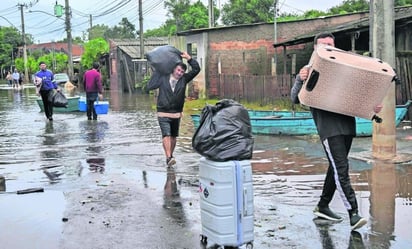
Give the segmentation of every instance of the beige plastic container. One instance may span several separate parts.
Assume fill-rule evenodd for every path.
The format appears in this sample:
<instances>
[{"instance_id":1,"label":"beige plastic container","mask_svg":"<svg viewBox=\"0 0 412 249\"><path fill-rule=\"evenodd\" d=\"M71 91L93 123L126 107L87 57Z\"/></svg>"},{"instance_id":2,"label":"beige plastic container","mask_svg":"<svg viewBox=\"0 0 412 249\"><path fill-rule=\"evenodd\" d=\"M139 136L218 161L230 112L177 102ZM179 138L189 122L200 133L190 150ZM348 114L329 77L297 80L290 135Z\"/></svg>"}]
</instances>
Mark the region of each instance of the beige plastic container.
<instances>
[{"instance_id":1,"label":"beige plastic container","mask_svg":"<svg viewBox=\"0 0 412 249\"><path fill-rule=\"evenodd\" d=\"M381 104L391 85L395 76L393 68L388 64L378 59L360 55L328 46L321 46L312 53L309 65L310 66L309 77L304 83L299 95L299 99L302 104L324 110L367 119L373 119L377 116L374 111L374 107Z\"/></svg>"}]
</instances>

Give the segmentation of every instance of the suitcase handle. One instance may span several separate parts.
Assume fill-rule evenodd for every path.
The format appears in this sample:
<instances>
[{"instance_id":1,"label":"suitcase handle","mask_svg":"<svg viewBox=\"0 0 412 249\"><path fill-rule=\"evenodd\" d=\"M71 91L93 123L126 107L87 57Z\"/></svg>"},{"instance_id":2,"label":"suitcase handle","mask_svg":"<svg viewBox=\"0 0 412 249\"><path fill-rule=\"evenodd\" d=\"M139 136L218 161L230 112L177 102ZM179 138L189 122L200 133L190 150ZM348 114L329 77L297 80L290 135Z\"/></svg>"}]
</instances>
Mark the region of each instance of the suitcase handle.
<instances>
[{"instance_id":1,"label":"suitcase handle","mask_svg":"<svg viewBox=\"0 0 412 249\"><path fill-rule=\"evenodd\" d=\"M244 188L243 191L243 216L247 216L248 214L247 199L247 188Z\"/></svg>"},{"instance_id":2,"label":"suitcase handle","mask_svg":"<svg viewBox=\"0 0 412 249\"><path fill-rule=\"evenodd\" d=\"M312 71L307 81L306 86L306 90L310 92L313 90L316 85L319 78L319 72L315 70L312 70Z\"/></svg>"}]
</instances>

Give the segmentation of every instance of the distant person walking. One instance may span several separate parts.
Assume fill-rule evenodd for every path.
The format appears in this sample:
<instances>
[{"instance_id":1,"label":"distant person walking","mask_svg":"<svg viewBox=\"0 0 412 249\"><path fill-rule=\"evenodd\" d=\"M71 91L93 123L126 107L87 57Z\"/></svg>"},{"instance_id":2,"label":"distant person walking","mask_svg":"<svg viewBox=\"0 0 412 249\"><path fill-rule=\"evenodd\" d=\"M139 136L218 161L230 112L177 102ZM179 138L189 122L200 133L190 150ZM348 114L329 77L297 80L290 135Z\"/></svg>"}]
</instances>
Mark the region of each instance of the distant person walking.
<instances>
[{"instance_id":1,"label":"distant person walking","mask_svg":"<svg viewBox=\"0 0 412 249\"><path fill-rule=\"evenodd\" d=\"M20 73L18 83L19 81L19 85L21 88L23 84L24 74L25 73Z\"/></svg>"},{"instance_id":2,"label":"distant person walking","mask_svg":"<svg viewBox=\"0 0 412 249\"><path fill-rule=\"evenodd\" d=\"M10 86L10 88L13 84L13 79L12 75L10 71L8 71L6 77L7 83L8 81L8 86Z\"/></svg>"},{"instance_id":3,"label":"distant person walking","mask_svg":"<svg viewBox=\"0 0 412 249\"><path fill-rule=\"evenodd\" d=\"M12 75L13 81L13 88L18 88L19 84L20 76L20 74L19 74L17 69L15 69Z\"/></svg>"},{"instance_id":4,"label":"distant person walking","mask_svg":"<svg viewBox=\"0 0 412 249\"><path fill-rule=\"evenodd\" d=\"M49 96L52 94L54 89L57 89L57 91L61 91L58 87L57 83L54 82L54 76L52 72L53 71L48 70L45 62L40 62L39 64L40 70L35 74L36 78L36 81L42 81L40 82L35 82L35 84L40 84L41 82L41 86L39 92L40 96L41 96L44 108L45 115L46 117L49 121L53 121L53 103L49 100Z\"/></svg>"},{"instance_id":5,"label":"distant person walking","mask_svg":"<svg viewBox=\"0 0 412 249\"><path fill-rule=\"evenodd\" d=\"M87 116L88 120L97 120L97 115L95 110L94 103L98 98L102 99L103 89L100 72L98 71L100 66L98 62L94 62L92 67L93 68L85 72L83 79L84 87L86 94L87 112Z\"/></svg>"}]
</instances>

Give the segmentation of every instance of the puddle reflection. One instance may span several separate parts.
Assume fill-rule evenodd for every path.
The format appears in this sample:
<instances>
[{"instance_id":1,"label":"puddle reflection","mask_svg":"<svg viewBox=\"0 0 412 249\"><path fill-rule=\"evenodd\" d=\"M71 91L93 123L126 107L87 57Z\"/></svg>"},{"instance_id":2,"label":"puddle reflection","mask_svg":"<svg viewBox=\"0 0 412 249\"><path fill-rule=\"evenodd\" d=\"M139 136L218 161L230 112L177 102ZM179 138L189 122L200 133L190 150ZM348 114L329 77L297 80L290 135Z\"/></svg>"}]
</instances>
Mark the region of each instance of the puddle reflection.
<instances>
[{"instance_id":1,"label":"puddle reflection","mask_svg":"<svg viewBox=\"0 0 412 249\"><path fill-rule=\"evenodd\" d=\"M82 138L83 139L90 143L95 143L100 142L104 140L106 131L110 128L108 122L99 120L100 121L92 121L86 120L88 121L83 121L79 122L80 133Z\"/></svg>"},{"instance_id":2,"label":"puddle reflection","mask_svg":"<svg viewBox=\"0 0 412 249\"><path fill-rule=\"evenodd\" d=\"M341 246L339 246L338 239L336 235L337 231L333 227L334 222L319 218L312 219L313 220L317 229L319 234L319 238L323 249L329 249L344 248ZM366 249L365 245L363 241L362 234L357 231L351 231L349 235L347 249Z\"/></svg>"},{"instance_id":3,"label":"puddle reflection","mask_svg":"<svg viewBox=\"0 0 412 249\"><path fill-rule=\"evenodd\" d=\"M192 122L182 122L182 138L177 149L180 163L177 174L174 169L165 172L161 142L157 121L150 97L130 95L125 95L115 92L110 92L112 111L107 115L99 117L98 121L87 121L84 113L56 113L54 122L44 121L44 114L38 111L34 91L24 91L16 97L13 91L0 91L0 172L7 180L7 188L11 191L25 187L37 187L45 185L49 188L76 189L82 175L82 169L88 168L94 178L100 177L99 173L107 175L111 172L133 175L142 182L141 187L151 191L156 190L156 196L159 200L159 208L163 208L173 222L190 227L191 221L199 222L199 211L196 206L185 204L198 200L196 181L198 177L198 155L192 151L190 142L193 131ZM368 224L361 232L361 241L358 235L342 234L335 240L335 232L347 231L348 224L317 233L310 216L303 217L312 227L311 239L320 239L326 244L330 243L342 245L347 248L353 245L370 248L408 248L412 242L410 228L412 221L412 165L371 164L350 160L350 173L352 184L357 196L362 215L368 219ZM282 136L256 136L254 156L252 160L254 195L271 203L279 203L288 207L304 206L305 208L312 207L319 197L328 163L324 158L324 152L317 138L297 138ZM18 227L13 224L13 218L19 223L20 215L13 207L8 207L10 211L0 214L0 220L3 221L4 216L10 216L9 223L11 227L25 230L29 233L53 232L56 236L40 241L53 244L60 233L60 227L45 227L37 232L30 226ZM3 193L0 196L0 205L2 209L6 202L15 203L8 198L18 201L22 198ZM60 204L65 201L48 195L44 203ZM26 222L36 223L40 214L31 213ZM345 210L337 205L336 210L345 215ZM6 188L6 182L2 183L0 177L0 190ZM370 141L363 138L362 143L369 147ZM20 240L15 234L6 240ZM254 203L258 207L266 204ZM357 146L356 139L353 146Z\"/></svg>"},{"instance_id":4,"label":"puddle reflection","mask_svg":"<svg viewBox=\"0 0 412 249\"><path fill-rule=\"evenodd\" d=\"M101 158L90 158L86 159L86 161L89 165L89 170L93 172L99 173L103 173L105 170L105 159L100 157Z\"/></svg>"},{"instance_id":5,"label":"puddle reflection","mask_svg":"<svg viewBox=\"0 0 412 249\"><path fill-rule=\"evenodd\" d=\"M176 179L176 174L175 169L171 168L168 168L167 171L166 181L164 187L164 201L163 208L166 209L169 214L178 224L183 225L186 221L182 203Z\"/></svg>"},{"instance_id":6,"label":"puddle reflection","mask_svg":"<svg viewBox=\"0 0 412 249\"><path fill-rule=\"evenodd\" d=\"M412 183L412 168L410 164L398 165L386 162L377 162L370 164L362 161L350 160L350 173L351 181L357 197L361 214L368 219L367 229L370 231L364 235L368 241L368 248L405 248L410 246L410 224L412 224L412 207L411 203ZM258 151L254 155L252 166L254 171L254 186L257 194L270 196L272 193L277 195L277 200L285 204L292 205L311 204L320 194L324 173L328 163L321 158L312 156L311 151L301 151L299 147L288 146L288 147ZM329 227L317 225L324 248L335 248L329 235ZM350 237L349 248L366 248L361 242L363 235L353 233ZM347 213L345 209L341 206L339 211L342 215Z\"/></svg>"}]
</instances>

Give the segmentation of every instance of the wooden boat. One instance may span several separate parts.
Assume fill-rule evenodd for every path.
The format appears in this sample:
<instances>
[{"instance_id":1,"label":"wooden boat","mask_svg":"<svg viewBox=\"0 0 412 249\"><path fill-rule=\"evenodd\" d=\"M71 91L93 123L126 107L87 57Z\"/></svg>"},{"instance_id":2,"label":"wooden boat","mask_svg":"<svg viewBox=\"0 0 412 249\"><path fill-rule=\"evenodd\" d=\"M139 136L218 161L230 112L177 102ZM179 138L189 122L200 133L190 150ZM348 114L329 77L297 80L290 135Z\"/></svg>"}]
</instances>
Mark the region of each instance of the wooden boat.
<instances>
[{"instance_id":1,"label":"wooden boat","mask_svg":"<svg viewBox=\"0 0 412 249\"><path fill-rule=\"evenodd\" d=\"M309 135L317 135L317 130L314 121L310 112L306 111L295 112L291 111L263 111L249 110L249 114L252 128L252 133L255 134L278 135L288 135L292 136ZM356 124L357 136L371 136L373 131L372 121L365 119L356 117ZM405 105L396 105L396 118L395 125L398 126L405 116L412 101L408 101ZM200 119L200 114L193 114L191 117L196 129L199 125Z\"/></svg>"},{"instance_id":2,"label":"wooden boat","mask_svg":"<svg viewBox=\"0 0 412 249\"><path fill-rule=\"evenodd\" d=\"M66 96L66 97L68 101L68 105L66 108L62 107L54 107L53 110L55 112L75 112L79 111L79 102L80 96ZM44 108L42 100L39 96L36 100L36 101L40 108L41 112L44 112Z\"/></svg>"}]
</instances>

